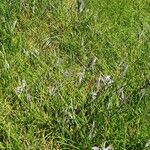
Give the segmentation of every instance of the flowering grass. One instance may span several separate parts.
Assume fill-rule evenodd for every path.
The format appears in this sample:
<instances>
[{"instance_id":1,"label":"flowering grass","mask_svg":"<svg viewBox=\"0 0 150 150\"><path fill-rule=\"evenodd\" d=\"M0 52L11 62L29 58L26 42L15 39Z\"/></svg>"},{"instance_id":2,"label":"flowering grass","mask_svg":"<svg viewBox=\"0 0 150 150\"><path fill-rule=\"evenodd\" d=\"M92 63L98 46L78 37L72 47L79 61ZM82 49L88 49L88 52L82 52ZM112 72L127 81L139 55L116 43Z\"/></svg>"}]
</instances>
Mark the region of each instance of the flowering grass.
<instances>
[{"instance_id":1,"label":"flowering grass","mask_svg":"<svg viewBox=\"0 0 150 150\"><path fill-rule=\"evenodd\" d=\"M29 150L33 149L50 150L85 150L97 149L134 150L143 150L149 149L150 128L150 2L147 0L121 1L117 0L103 0L99 1L93 0L35 0L31 1L21 0L4 0L0 2L0 104L0 149L9 149L14 150L25 149Z\"/></svg>"}]
</instances>

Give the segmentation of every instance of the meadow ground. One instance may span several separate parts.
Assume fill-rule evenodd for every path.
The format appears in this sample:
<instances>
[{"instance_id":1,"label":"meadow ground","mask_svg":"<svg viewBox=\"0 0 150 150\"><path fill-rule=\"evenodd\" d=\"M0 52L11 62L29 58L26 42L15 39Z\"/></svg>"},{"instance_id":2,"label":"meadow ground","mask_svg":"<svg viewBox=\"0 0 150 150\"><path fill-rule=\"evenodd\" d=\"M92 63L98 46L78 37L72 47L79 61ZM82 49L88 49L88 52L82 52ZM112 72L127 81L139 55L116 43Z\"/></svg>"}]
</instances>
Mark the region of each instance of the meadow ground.
<instances>
[{"instance_id":1,"label":"meadow ground","mask_svg":"<svg viewBox=\"0 0 150 150\"><path fill-rule=\"evenodd\" d=\"M150 129L150 0L88 0L77 2L74 0L36 0L29 1L25 0L1 0L0 5L0 106L0 149L23 150L33 150L37 149L42 150L90 150L95 146L102 148L102 144L106 147L111 145L115 150L140 150L149 149Z\"/></svg>"}]
</instances>

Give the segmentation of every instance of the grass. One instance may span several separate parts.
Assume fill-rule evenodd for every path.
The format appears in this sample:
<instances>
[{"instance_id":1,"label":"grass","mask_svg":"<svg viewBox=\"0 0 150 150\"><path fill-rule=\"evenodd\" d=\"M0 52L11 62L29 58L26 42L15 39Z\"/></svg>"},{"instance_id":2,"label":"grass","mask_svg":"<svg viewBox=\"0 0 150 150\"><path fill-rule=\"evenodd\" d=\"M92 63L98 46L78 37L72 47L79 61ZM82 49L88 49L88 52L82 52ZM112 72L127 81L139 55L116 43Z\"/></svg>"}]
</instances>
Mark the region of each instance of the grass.
<instances>
[{"instance_id":1,"label":"grass","mask_svg":"<svg viewBox=\"0 0 150 150\"><path fill-rule=\"evenodd\" d=\"M5 149L20 150L18 149L68 150L72 149L76 150L89 150L94 146L102 147L105 142L106 146L113 145L115 150L144 150L146 144L150 138L150 51L150 2L147 0L121 1L117 0L103 0L99 1L93 0L86 0L83 5L77 7L77 2L74 0L46 0L40 1L36 0L30 1L8 0L0 1L0 68L1 72L0 77L1 90L0 95L0 149Z\"/></svg>"}]
</instances>

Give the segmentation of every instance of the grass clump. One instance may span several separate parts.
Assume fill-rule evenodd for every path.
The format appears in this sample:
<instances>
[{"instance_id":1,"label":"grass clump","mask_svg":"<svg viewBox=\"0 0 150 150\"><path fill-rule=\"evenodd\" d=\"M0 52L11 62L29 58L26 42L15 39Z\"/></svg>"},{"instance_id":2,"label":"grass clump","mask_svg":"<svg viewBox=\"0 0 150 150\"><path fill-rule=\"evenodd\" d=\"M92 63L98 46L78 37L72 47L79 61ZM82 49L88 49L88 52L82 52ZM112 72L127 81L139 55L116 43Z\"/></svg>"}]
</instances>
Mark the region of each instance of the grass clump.
<instances>
[{"instance_id":1,"label":"grass clump","mask_svg":"<svg viewBox=\"0 0 150 150\"><path fill-rule=\"evenodd\" d=\"M145 149L149 147L150 129L149 111L150 103L149 99L150 93L150 61L149 57L150 49L150 2L147 0L124 1L114 0L103 0L99 1L91 0L82 1L69 0L19 1L16 0L12 1L4 1L0 2L0 65L1 72L0 77L1 90L0 97L0 149L67 149L91 149L98 145L101 149L105 142L105 147L112 145L117 150L134 150Z\"/></svg>"}]
</instances>

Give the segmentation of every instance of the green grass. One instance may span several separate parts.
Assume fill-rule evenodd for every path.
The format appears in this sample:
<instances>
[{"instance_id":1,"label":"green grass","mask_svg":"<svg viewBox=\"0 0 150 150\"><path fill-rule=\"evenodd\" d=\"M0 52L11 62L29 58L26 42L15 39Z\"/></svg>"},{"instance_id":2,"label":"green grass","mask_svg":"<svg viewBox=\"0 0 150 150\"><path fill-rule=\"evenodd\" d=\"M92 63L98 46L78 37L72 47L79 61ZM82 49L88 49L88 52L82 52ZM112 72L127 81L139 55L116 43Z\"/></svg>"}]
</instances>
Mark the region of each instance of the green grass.
<instances>
[{"instance_id":1,"label":"green grass","mask_svg":"<svg viewBox=\"0 0 150 150\"><path fill-rule=\"evenodd\" d=\"M0 102L0 149L23 150L32 150L36 149L43 150L77 150L89 150L94 146L102 147L103 144L109 145L113 145L115 150L146 150L145 145L150 138L150 0L98 0L85 0L83 11L77 11L77 2L74 0L35 0L31 1L23 0L2 0L0 3ZM94 58L98 58L95 63ZM111 79L106 79L109 75ZM93 63L89 64L91 60Z\"/></svg>"}]
</instances>

